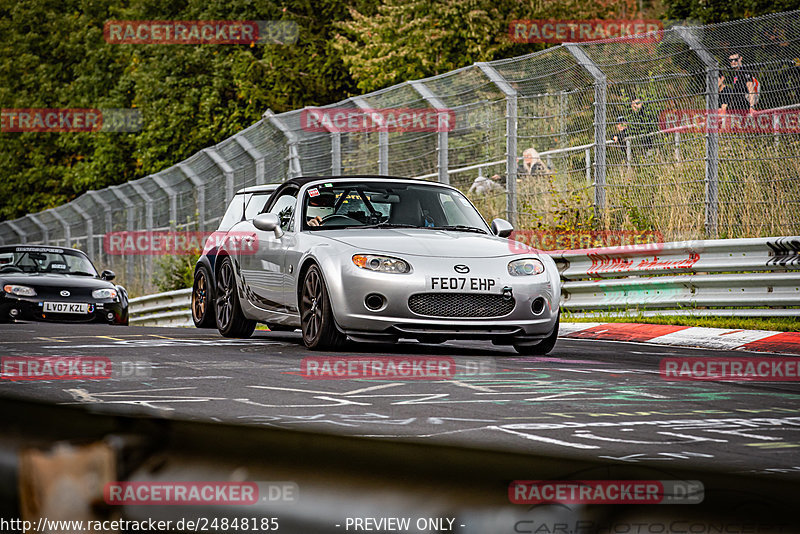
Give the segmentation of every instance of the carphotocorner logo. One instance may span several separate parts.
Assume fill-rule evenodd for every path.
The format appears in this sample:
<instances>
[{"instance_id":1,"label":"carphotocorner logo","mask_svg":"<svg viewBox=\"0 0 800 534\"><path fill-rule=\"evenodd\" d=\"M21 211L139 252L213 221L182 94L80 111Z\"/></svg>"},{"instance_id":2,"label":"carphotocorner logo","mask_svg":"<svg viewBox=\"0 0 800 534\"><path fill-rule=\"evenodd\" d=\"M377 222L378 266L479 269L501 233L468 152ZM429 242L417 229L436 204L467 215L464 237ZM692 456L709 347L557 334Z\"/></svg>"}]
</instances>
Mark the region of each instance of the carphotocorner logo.
<instances>
[{"instance_id":1,"label":"carphotocorner logo","mask_svg":"<svg viewBox=\"0 0 800 534\"><path fill-rule=\"evenodd\" d=\"M663 37L663 23L658 20L601 20L597 19L587 20L539 20L512 20L509 26L509 36L511 41L518 43L559 43L566 42L570 43L626 37L625 43L659 43Z\"/></svg>"},{"instance_id":2,"label":"carphotocorner logo","mask_svg":"<svg viewBox=\"0 0 800 534\"><path fill-rule=\"evenodd\" d=\"M0 112L0 132L48 132L65 133L88 132L107 132L128 133L142 131L143 124L141 111L137 109L107 108L21 108L7 109L3 108Z\"/></svg>"},{"instance_id":3,"label":"carphotocorner logo","mask_svg":"<svg viewBox=\"0 0 800 534\"><path fill-rule=\"evenodd\" d=\"M253 232L217 232L173 231L120 231L105 234L103 242L105 252L110 255L181 255L214 254L222 248L240 254L254 254L258 251L259 243L258 236Z\"/></svg>"},{"instance_id":4,"label":"carphotocorner logo","mask_svg":"<svg viewBox=\"0 0 800 534\"><path fill-rule=\"evenodd\" d=\"M313 132L448 132L454 129L456 121L455 113L452 109L409 108L359 109L351 108L306 108L301 111L300 121L302 130Z\"/></svg>"},{"instance_id":5,"label":"carphotocorner logo","mask_svg":"<svg viewBox=\"0 0 800 534\"><path fill-rule=\"evenodd\" d=\"M516 480L509 484L508 492L509 502L516 504L542 504L547 503L570 504L697 504L702 502L704 497L704 486L700 481L694 480L564 480L560 481L544 480Z\"/></svg>"},{"instance_id":6,"label":"carphotocorner logo","mask_svg":"<svg viewBox=\"0 0 800 534\"><path fill-rule=\"evenodd\" d=\"M267 21L173 20L109 20L104 25L104 39L111 44L241 44L245 45L266 44L294 44L297 40L300 31L297 23L290 21Z\"/></svg>"}]
</instances>

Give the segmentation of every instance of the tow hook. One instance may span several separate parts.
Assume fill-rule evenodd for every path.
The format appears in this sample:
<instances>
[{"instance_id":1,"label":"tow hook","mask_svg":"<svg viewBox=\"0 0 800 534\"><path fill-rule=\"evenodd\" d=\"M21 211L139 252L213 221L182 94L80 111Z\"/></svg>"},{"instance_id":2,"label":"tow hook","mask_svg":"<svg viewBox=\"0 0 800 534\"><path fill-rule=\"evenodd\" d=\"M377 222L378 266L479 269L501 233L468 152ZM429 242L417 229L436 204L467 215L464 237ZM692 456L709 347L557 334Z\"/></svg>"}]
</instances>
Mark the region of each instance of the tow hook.
<instances>
[{"instance_id":1,"label":"tow hook","mask_svg":"<svg viewBox=\"0 0 800 534\"><path fill-rule=\"evenodd\" d=\"M502 295L505 300L511 300L513 297L513 291L511 287L507 286L505 286L502 291Z\"/></svg>"}]
</instances>

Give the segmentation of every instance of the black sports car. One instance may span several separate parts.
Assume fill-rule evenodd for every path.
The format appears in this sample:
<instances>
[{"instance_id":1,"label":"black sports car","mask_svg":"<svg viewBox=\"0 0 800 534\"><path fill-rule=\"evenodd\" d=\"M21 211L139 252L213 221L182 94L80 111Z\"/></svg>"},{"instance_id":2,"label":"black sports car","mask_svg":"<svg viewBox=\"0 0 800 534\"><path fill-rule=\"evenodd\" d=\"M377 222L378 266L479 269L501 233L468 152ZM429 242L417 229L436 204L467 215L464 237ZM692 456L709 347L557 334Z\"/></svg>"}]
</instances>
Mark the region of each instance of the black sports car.
<instances>
[{"instance_id":1,"label":"black sports car","mask_svg":"<svg viewBox=\"0 0 800 534\"><path fill-rule=\"evenodd\" d=\"M0 246L0 323L16 320L26 320L64 322L97 322L120 325L128 325L128 295L124 287L111 283L116 274L108 270L99 274L86 254L79 250L68 248L21 244L23 245Z\"/></svg>"}]
</instances>

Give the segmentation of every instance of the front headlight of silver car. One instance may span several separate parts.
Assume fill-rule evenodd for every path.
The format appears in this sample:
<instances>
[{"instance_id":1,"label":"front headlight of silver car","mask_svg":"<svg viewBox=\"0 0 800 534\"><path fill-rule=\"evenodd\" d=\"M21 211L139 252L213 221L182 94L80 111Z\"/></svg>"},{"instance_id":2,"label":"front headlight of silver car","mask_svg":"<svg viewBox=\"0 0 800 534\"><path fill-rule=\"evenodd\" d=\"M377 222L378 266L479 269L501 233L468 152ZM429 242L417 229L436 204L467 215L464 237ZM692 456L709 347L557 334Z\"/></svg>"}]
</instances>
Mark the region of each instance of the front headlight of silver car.
<instances>
[{"instance_id":1,"label":"front headlight of silver car","mask_svg":"<svg viewBox=\"0 0 800 534\"><path fill-rule=\"evenodd\" d=\"M513 276L524 276L535 275L543 273L545 269L544 265L540 260L533 258L523 258L525 259L520 259L509 262L508 269L509 274Z\"/></svg>"},{"instance_id":2,"label":"front headlight of silver car","mask_svg":"<svg viewBox=\"0 0 800 534\"><path fill-rule=\"evenodd\" d=\"M92 292L92 297L95 299L116 299L117 295L117 291L114 289L97 289Z\"/></svg>"},{"instance_id":3,"label":"front headlight of silver car","mask_svg":"<svg viewBox=\"0 0 800 534\"><path fill-rule=\"evenodd\" d=\"M403 274L411 271L411 267L409 263L404 260L397 258L377 255L365 254L357 254L352 257L352 260L355 265L361 268L378 272L382 272Z\"/></svg>"},{"instance_id":4,"label":"front headlight of silver car","mask_svg":"<svg viewBox=\"0 0 800 534\"><path fill-rule=\"evenodd\" d=\"M3 290L7 293L16 296L20 296L31 297L36 296L36 291L32 287L21 285L4 285Z\"/></svg>"}]
</instances>

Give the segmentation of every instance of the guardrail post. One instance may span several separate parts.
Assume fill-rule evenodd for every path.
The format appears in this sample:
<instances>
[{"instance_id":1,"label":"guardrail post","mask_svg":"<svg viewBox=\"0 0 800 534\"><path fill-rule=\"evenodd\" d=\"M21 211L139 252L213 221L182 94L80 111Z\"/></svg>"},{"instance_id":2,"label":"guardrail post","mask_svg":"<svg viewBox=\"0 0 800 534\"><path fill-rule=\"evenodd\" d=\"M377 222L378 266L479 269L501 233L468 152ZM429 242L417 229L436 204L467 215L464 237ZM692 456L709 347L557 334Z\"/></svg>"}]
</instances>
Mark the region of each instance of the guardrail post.
<instances>
[{"instance_id":1,"label":"guardrail post","mask_svg":"<svg viewBox=\"0 0 800 534\"><path fill-rule=\"evenodd\" d=\"M42 234L42 243L46 245L49 241L49 231L46 225L41 222L36 216L36 214L29 214L24 217L29 218L34 225L38 227Z\"/></svg>"},{"instance_id":2,"label":"guardrail post","mask_svg":"<svg viewBox=\"0 0 800 534\"><path fill-rule=\"evenodd\" d=\"M27 243L27 233L22 230L21 227L12 221L4 221L12 230L20 236L20 243Z\"/></svg>"},{"instance_id":3,"label":"guardrail post","mask_svg":"<svg viewBox=\"0 0 800 534\"><path fill-rule=\"evenodd\" d=\"M517 164L517 147L518 91L489 63L480 62L475 64L504 94L506 98L506 169L507 212L509 221L516 228L518 215L517 204L517 182L516 178Z\"/></svg>"},{"instance_id":4,"label":"guardrail post","mask_svg":"<svg viewBox=\"0 0 800 534\"><path fill-rule=\"evenodd\" d=\"M289 165L287 178L289 179L303 175L302 168L297 147L298 141L298 137L292 130L288 128L282 120L269 109L262 116L266 119L282 132L286 136L288 143L288 161Z\"/></svg>"},{"instance_id":5,"label":"guardrail post","mask_svg":"<svg viewBox=\"0 0 800 534\"><path fill-rule=\"evenodd\" d=\"M600 218L605 208L606 164L606 135L607 123L606 110L607 80L606 76L577 43L565 43L564 47L571 53L576 60L595 80L594 136L595 140L595 178L594 182L595 192L595 206L596 218Z\"/></svg>"},{"instance_id":6,"label":"guardrail post","mask_svg":"<svg viewBox=\"0 0 800 534\"><path fill-rule=\"evenodd\" d=\"M135 207L132 201L128 198L119 190L119 186L112 186L108 188L120 202L124 204L126 208L126 231L130 232L134 230L134 211ZM134 258L130 253L126 255L126 268L128 280L133 280L134 276Z\"/></svg>"},{"instance_id":7,"label":"guardrail post","mask_svg":"<svg viewBox=\"0 0 800 534\"><path fill-rule=\"evenodd\" d=\"M437 146L437 163L438 181L442 183L449 184L449 175L448 170L449 164L448 159L449 141L448 130L438 131ZM417 80L408 82L414 90L432 107L440 111L447 111L447 106L429 89L424 85L422 81ZM437 120L437 128L441 123Z\"/></svg>"},{"instance_id":8,"label":"guardrail post","mask_svg":"<svg viewBox=\"0 0 800 534\"><path fill-rule=\"evenodd\" d=\"M389 161L388 152L388 131L383 131L382 127L378 133L379 153L378 160L379 174L384 175L389 175L388 167ZM350 99L353 103L362 110L369 111L373 109L366 101L363 96L350 97Z\"/></svg>"},{"instance_id":9,"label":"guardrail post","mask_svg":"<svg viewBox=\"0 0 800 534\"><path fill-rule=\"evenodd\" d=\"M87 253L92 260L96 262L94 243L94 234L93 221L86 211L74 202L65 204L72 209L84 220L86 229Z\"/></svg>"},{"instance_id":10,"label":"guardrail post","mask_svg":"<svg viewBox=\"0 0 800 534\"><path fill-rule=\"evenodd\" d=\"M50 212L53 217L61 224L64 231L64 235L66 243L66 247L72 247L71 230L69 225L65 219L55 210L58 208L53 208L45 211Z\"/></svg>"},{"instance_id":11,"label":"guardrail post","mask_svg":"<svg viewBox=\"0 0 800 534\"><path fill-rule=\"evenodd\" d=\"M712 238L718 236L718 209L719 205L718 192L719 138L717 128L706 128L705 138L706 142L705 167L706 201L705 223L707 236ZM719 109L718 90L719 65L715 58L710 54L688 27L675 26L677 36L684 41L706 67L706 113L717 113Z\"/></svg>"},{"instance_id":12,"label":"guardrail post","mask_svg":"<svg viewBox=\"0 0 800 534\"><path fill-rule=\"evenodd\" d=\"M248 139L239 133L238 135L233 136L234 141L242 147L253 160L255 165L255 185L261 185L267 183L265 173L265 156L260 151L256 149Z\"/></svg>"},{"instance_id":13,"label":"guardrail post","mask_svg":"<svg viewBox=\"0 0 800 534\"><path fill-rule=\"evenodd\" d=\"M178 223L177 206L177 192L170 186L166 182L163 177L156 174L151 176L153 180L160 188L166 192L169 198L170 208L170 226L171 230L175 231Z\"/></svg>"},{"instance_id":14,"label":"guardrail post","mask_svg":"<svg viewBox=\"0 0 800 534\"><path fill-rule=\"evenodd\" d=\"M185 162L182 162L176 165L182 173L191 181L197 193L198 230L203 232L205 229L205 187L206 181L200 178L194 170Z\"/></svg>"}]
</instances>

